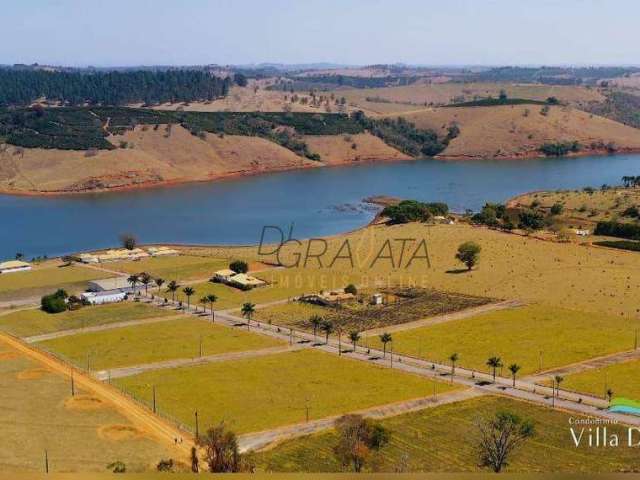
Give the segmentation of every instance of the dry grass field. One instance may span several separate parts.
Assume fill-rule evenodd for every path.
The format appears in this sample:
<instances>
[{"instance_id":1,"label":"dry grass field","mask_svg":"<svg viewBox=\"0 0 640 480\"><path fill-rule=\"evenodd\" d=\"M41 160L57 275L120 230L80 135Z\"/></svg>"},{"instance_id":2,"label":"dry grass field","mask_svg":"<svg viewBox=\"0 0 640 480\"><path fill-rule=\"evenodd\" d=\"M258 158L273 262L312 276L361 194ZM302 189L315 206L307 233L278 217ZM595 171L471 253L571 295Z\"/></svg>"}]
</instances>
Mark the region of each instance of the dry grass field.
<instances>
[{"instance_id":1,"label":"dry grass field","mask_svg":"<svg viewBox=\"0 0 640 480\"><path fill-rule=\"evenodd\" d=\"M151 385L155 385L157 404L160 410L188 425L194 426L194 411L198 411L201 428L224 421L237 433L252 432L305 421L307 405L310 419L317 419L384 404L433 395L434 383L427 379L308 349L299 351L240 360L213 363L202 366L150 372L131 377L122 378L115 381L119 386L147 402L151 401ZM456 387L448 384L438 384L437 392L445 392Z\"/></svg>"},{"instance_id":2,"label":"dry grass field","mask_svg":"<svg viewBox=\"0 0 640 480\"><path fill-rule=\"evenodd\" d=\"M332 136L305 136L304 139L311 151L320 154L323 163L330 165L339 165L358 162L377 161L381 160L385 161L406 160L410 160L411 157L387 145L379 138L367 133L352 135L344 135L340 137Z\"/></svg>"},{"instance_id":3,"label":"dry grass field","mask_svg":"<svg viewBox=\"0 0 640 480\"><path fill-rule=\"evenodd\" d=\"M207 279L212 277L214 272L228 267L229 259L205 257L188 255L177 255L179 256L145 258L137 261L131 261L113 262L106 265L107 268L129 274L135 274L143 272L149 273L154 278L161 278L167 281L175 280L178 281ZM152 292L155 287L150 287Z\"/></svg>"},{"instance_id":4,"label":"dry grass field","mask_svg":"<svg viewBox=\"0 0 640 480\"><path fill-rule=\"evenodd\" d=\"M615 397L623 397L634 400L640 401L640 361L636 360L584 371L566 376L562 384L561 388L590 394L606 398L606 390L611 389Z\"/></svg>"},{"instance_id":5,"label":"dry grass field","mask_svg":"<svg viewBox=\"0 0 640 480\"><path fill-rule=\"evenodd\" d=\"M6 349L2 343L0 351L0 423L3 440L0 444L0 470L6 474L10 472L24 472L44 473L44 455L47 450L50 473L75 472L92 472L109 473L105 466L115 461L124 461L128 472L151 471L161 458L177 457L177 453L157 443L145 432L140 430L104 401L80 391L75 398L71 398L69 381Z\"/></svg>"},{"instance_id":6,"label":"dry grass field","mask_svg":"<svg viewBox=\"0 0 640 480\"><path fill-rule=\"evenodd\" d=\"M403 113L403 117L422 128L431 128L445 135L447 127L454 123L460 127L460 133L439 156L445 158L471 159L476 158L507 158L527 156L540 156L539 147L545 143L550 143L577 140L583 147L583 151L589 151L591 144L605 144L612 142L621 150L640 150L640 130L570 107L552 106L546 115L541 114L542 105L514 105L512 106L433 108Z\"/></svg>"},{"instance_id":7,"label":"dry grass field","mask_svg":"<svg viewBox=\"0 0 640 480\"><path fill-rule=\"evenodd\" d=\"M429 104L442 105L453 103L454 98L458 101L471 101L477 98L498 97L501 90L505 90L509 98L522 98L543 101L550 97L554 96L563 102L578 106L595 101L602 101L606 98L597 90L578 86L559 86L528 84L468 83L441 83L433 84L418 83L406 86L363 89L343 89L332 92L337 96L344 96L347 100L351 109L359 108L370 114L395 114L423 108Z\"/></svg>"},{"instance_id":8,"label":"dry grass field","mask_svg":"<svg viewBox=\"0 0 640 480\"><path fill-rule=\"evenodd\" d=\"M596 314L557 308L534 305L515 309L496 311L465 319L393 333L393 351L449 365L449 356L456 352L459 356L458 365L477 370L490 373L490 368L485 365L488 358L495 356L500 357L505 368L497 373L509 377L508 366L514 362L522 367L519 375L526 375L614 353L633 349L636 330L640 327L639 320L602 314ZM382 343L375 337L368 340L368 345L382 349Z\"/></svg>"},{"instance_id":9,"label":"dry grass field","mask_svg":"<svg viewBox=\"0 0 640 480\"><path fill-rule=\"evenodd\" d=\"M20 310L15 312L0 316L0 329L21 337L48 333L71 329L82 328L119 322L171 316L176 314L176 311L158 309L141 303L124 302L115 304L84 307L78 310L61 312L56 314L50 314L37 309Z\"/></svg>"},{"instance_id":10,"label":"dry grass field","mask_svg":"<svg viewBox=\"0 0 640 480\"><path fill-rule=\"evenodd\" d=\"M568 425L570 414L501 397L482 397L385 419L382 423L390 432L390 443L369 458L365 471L388 472L481 472L474 443L477 437L477 428L475 424L478 418L487 417L499 411L509 411L534 422L535 435L511 455L505 473L532 472L579 472L583 473L637 471L640 467L636 449L628 447L622 443L619 448L590 448L583 443L579 448L575 447L571 438ZM274 448L254 455L258 471L281 472L345 472L333 453L333 448L337 441L336 432L327 432L285 442ZM626 431L621 427L609 427L611 432L616 432L626 439Z\"/></svg>"},{"instance_id":11,"label":"dry grass field","mask_svg":"<svg viewBox=\"0 0 640 480\"><path fill-rule=\"evenodd\" d=\"M196 318L180 318L176 320L126 327L91 333L85 333L39 342L36 346L57 354L74 364L84 368L88 366L92 370L102 370L174 359L197 358L201 352L203 356L259 349L285 344L270 337L258 335L243 330L220 326Z\"/></svg>"},{"instance_id":12,"label":"dry grass field","mask_svg":"<svg viewBox=\"0 0 640 480\"><path fill-rule=\"evenodd\" d=\"M85 291L87 281L102 278L112 277L112 274L75 266L66 266L58 260L50 260L39 264L34 264L32 271L16 272L10 274L0 275L0 301L18 300L23 298L36 297L60 288L65 288L69 293Z\"/></svg>"}]
</instances>

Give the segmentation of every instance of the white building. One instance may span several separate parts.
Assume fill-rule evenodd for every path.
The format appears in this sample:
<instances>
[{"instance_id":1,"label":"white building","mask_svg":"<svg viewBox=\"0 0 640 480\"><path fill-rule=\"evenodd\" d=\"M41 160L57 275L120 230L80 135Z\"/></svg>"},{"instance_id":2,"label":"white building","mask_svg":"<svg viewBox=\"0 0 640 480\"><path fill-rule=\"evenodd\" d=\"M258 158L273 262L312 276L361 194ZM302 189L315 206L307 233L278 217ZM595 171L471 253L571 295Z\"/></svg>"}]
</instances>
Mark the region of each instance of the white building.
<instances>
[{"instance_id":1,"label":"white building","mask_svg":"<svg viewBox=\"0 0 640 480\"><path fill-rule=\"evenodd\" d=\"M127 296L127 292L120 290L108 290L110 291L89 292L85 292L81 294L81 299L88 302L93 305L95 305L120 302L125 300Z\"/></svg>"},{"instance_id":2,"label":"white building","mask_svg":"<svg viewBox=\"0 0 640 480\"><path fill-rule=\"evenodd\" d=\"M32 269L32 267L29 263L17 260L10 260L12 261L7 261L0 263L0 274L10 273L22 271L28 271Z\"/></svg>"},{"instance_id":3,"label":"white building","mask_svg":"<svg viewBox=\"0 0 640 480\"><path fill-rule=\"evenodd\" d=\"M123 290L127 293L134 291L131 286L126 277L114 277L110 278L90 281L89 280L87 289L91 292L103 292L117 290Z\"/></svg>"}]
</instances>

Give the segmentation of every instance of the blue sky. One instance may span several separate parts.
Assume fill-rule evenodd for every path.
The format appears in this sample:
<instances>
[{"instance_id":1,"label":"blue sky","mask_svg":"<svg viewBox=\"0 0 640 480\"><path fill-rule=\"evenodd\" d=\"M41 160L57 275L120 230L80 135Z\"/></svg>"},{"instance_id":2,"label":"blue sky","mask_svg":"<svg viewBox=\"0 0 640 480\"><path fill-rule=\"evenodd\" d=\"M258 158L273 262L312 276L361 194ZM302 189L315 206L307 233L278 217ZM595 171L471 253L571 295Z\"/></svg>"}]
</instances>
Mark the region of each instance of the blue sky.
<instances>
[{"instance_id":1,"label":"blue sky","mask_svg":"<svg viewBox=\"0 0 640 480\"><path fill-rule=\"evenodd\" d=\"M329 62L348 64L363 64L399 62L436 65L483 64L640 64L639 34L640 2L633 0L241 0L5 0L1 8L0 63L42 63L72 65L206 64L237 64L267 62L292 63Z\"/></svg>"}]
</instances>

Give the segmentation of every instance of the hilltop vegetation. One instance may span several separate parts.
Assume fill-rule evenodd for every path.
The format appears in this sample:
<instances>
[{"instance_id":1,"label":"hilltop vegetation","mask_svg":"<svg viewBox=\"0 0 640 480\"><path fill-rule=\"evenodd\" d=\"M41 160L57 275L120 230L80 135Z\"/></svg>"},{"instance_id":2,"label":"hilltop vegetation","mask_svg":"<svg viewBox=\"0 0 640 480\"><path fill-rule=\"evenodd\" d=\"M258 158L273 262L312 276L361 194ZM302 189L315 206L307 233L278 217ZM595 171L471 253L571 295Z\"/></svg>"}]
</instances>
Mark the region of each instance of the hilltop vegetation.
<instances>
[{"instance_id":1,"label":"hilltop vegetation","mask_svg":"<svg viewBox=\"0 0 640 480\"><path fill-rule=\"evenodd\" d=\"M0 69L0 106L25 106L42 98L48 101L69 105L99 104L104 105L123 105L139 102L150 104L169 102L204 100L210 101L226 95L233 82L230 78L220 78L202 71L190 70L105 72L70 72L34 70Z\"/></svg>"}]
</instances>

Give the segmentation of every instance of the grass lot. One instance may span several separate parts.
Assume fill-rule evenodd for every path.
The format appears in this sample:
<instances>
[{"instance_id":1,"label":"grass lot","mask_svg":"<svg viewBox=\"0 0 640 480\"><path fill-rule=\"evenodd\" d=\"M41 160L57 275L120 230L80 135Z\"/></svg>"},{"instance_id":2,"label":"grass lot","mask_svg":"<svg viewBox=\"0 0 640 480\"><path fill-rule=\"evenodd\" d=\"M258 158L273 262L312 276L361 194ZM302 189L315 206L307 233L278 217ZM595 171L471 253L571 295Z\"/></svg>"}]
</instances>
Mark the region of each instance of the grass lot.
<instances>
[{"instance_id":1,"label":"grass lot","mask_svg":"<svg viewBox=\"0 0 640 480\"><path fill-rule=\"evenodd\" d=\"M44 449L48 451L50 472L107 472L106 465L117 460L124 462L128 472L152 470L161 458L176 457L176 453L157 443L129 423L127 419L98 399L80 393L76 401L70 401L70 389L68 380L42 369L38 365L23 357L11 356L9 351L5 351L0 358L0 422L4 441L0 443L0 472L44 472ZM5 344L0 344L1 352Z\"/></svg>"},{"instance_id":2,"label":"grass lot","mask_svg":"<svg viewBox=\"0 0 640 480\"><path fill-rule=\"evenodd\" d=\"M39 265L35 265L31 271L22 272L0 275L0 301L5 301L33 296L38 296L59 288L64 288L71 292L84 290L87 281L100 278L106 278L114 276L108 273L77 266L64 266L58 261L49 261Z\"/></svg>"},{"instance_id":3,"label":"grass lot","mask_svg":"<svg viewBox=\"0 0 640 480\"><path fill-rule=\"evenodd\" d=\"M311 315L317 314L331 321L337 326L341 326L345 331L354 330L362 331L380 327L395 325L422 319L429 317L458 311L482 305L488 303L490 299L451 294L429 290L410 288L388 289L379 290L384 296L384 305L374 306L370 304L371 296L375 291L359 292L357 301L344 302L339 308L317 306L296 302L264 308L257 313L260 319L280 325L291 325L308 330L312 329L309 319Z\"/></svg>"},{"instance_id":4,"label":"grass lot","mask_svg":"<svg viewBox=\"0 0 640 480\"><path fill-rule=\"evenodd\" d=\"M89 306L73 311L68 311L56 314L49 314L37 309L17 311L0 317L0 329L7 331L18 336L29 336L65 330L133 320L139 320L149 318L169 316L174 315L176 311L159 309L140 303L124 302L115 304L96 306Z\"/></svg>"},{"instance_id":5,"label":"grass lot","mask_svg":"<svg viewBox=\"0 0 640 480\"><path fill-rule=\"evenodd\" d=\"M40 342L39 346L62 355L77 365L86 366L88 356L92 370L100 370L180 358L191 358L199 356L200 340L202 338L202 355L209 355L265 348L284 344L281 341L242 330L212 324L202 320L186 317L177 320L120 328L98 332L74 335Z\"/></svg>"},{"instance_id":6,"label":"grass lot","mask_svg":"<svg viewBox=\"0 0 640 480\"><path fill-rule=\"evenodd\" d=\"M138 260L140 261L126 261L110 263L105 266L108 268L126 273L134 274L142 272L146 272L155 278L163 278L167 282L175 279L176 281L186 280L210 278L215 271L228 267L229 259L212 258L196 256L182 255L178 256L160 257L154 257Z\"/></svg>"},{"instance_id":7,"label":"grass lot","mask_svg":"<svg viewBox=\"0 0 640 480\"><path fill-rule=\"evenodd\" d=\"M195 410L199 412L200 428L225 420L234 431L241 433L256 431L305 421L305 407L308 403L310 420L393 402L432 395L434 387L432 381L415 376L312 350L305 350L256 358L208 364L201 366L150 372L135 376L117 379L115 383L147 402L151 400L151 384L156 386L157 405L162 411L193 427ZM438 391L443 392L455 387L447 384L438 384Z\"/></svg>"},{"instance_id":8,"label":"grass lot","mask_svg":"<svg viewBox=\"0 0 640 480\"><path fill-rule=\"evenodd\" d=\"M393 351L427 358L431 360L448 363L448 357L456 351L459 355L458 365L488 372L485 362L491 356L500 356L503 362L505 375L509 374L507 367L514 362L522 366L521 374L529 374L540 370L540 354L542 350L542 369L544 370L620 351L633 349L637 321L618 317L534 305L510 310L496 311L474 317L416 329L393 333ZM379 340L375 338L369 340L371 346L381 347Z\"/></svg>"},{"instance_id":9,"label":"grass lot","mask_svg":"<svg viewBox=\"0 0 640 480\"><path fill-rule=\"evenodd\" d=\"M371 457L367 469L385 472L395 472L400 465L405 465L405 472L479 472L477 452L474 447L476 432L475 420L479 417L493 415L496 411L507 410L534 421L536 435L512 454L506 472L582 472L586 473L632 471L640 468L640 460L635 449L626 447L626 431L618 427L609 427L610 432L617 431L623 440L619 448L590 448L584 445L576 449L572 441L568 425L569 414L505 398L495 397L481 397L463 402L437 407L386 419L381 422L391 433L391 442L379 452ZM292 472L341 472L341 465L336 460L332 450L337 440L334 431L285 442L273 449L254 455L259 471Z\"/></svg>"},{"instance_id":10,"label":"grass lot","mask_svg":"<svg viewBox=\"0 0 640 480\"><path fill-rule=\"evenodd\" d=\"M605 393L608 388L612 389L614 393L614 397L624 397L630 399L640 400L640 361L630 361L595 369L589 370L566 376L562 384L562 388L591 394L598 396L605 397Z\"/></svg>"}]
</instances>

